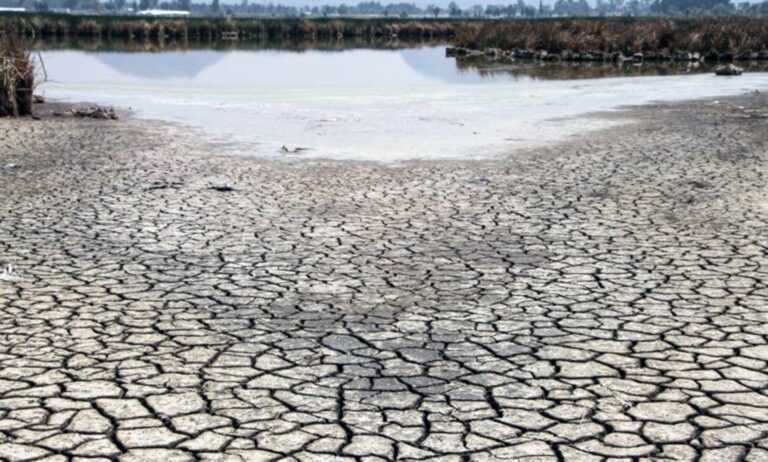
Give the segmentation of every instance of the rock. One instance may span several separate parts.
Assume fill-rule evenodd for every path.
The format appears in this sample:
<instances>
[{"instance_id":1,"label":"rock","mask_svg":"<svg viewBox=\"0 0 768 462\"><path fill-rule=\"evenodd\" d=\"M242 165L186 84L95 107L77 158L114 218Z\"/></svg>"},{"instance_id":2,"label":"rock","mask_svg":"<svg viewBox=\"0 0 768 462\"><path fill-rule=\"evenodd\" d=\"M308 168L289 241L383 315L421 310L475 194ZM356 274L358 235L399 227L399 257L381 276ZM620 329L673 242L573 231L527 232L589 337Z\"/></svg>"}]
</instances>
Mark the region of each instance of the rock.
<instances>
[{"instance_id":1,"label":"rock","mask_svg":"<svg viewBox=\"0 0 768 462\"><path fill-rule=\"evenodd\" d=\"M632 59L635 61L643 61L644 57L643 53L634 53Z\"/></svg>"},{"instance_id":2,"label":"rock","mask_svg":"<svg viewBox=\"0 0 768 462\"><path fill-rule=\"evenodd\" d=\"M447 47L445 51L446 58L447 57L453 57L462 56L466 54L466 50L464 48L458 47Z\"/></svg>"},{"instance_id":3,"label":"rock","mask_svg":"<svg viewBox=\"0 0 768 462\"><path fill-rule=\"evenodd\" d=\"M483 51L475 50L470 49L461 47L447 47L446 50L446 57L455 57L459 58L483 55Z\"/></svg>"},{"instance_id":4,"label":"rock","mask_svg":"<svg viewBox=\"0 0 768 462\"><path fill-rule=\"evenodd\" d=\"M468 181L468 183L475 185L484 186L490 184L490 180L486 178L480 177L479 178L475 178Z\"/></svg>"},{"instance_id":5,"label":"rock","mask_svg":"<svg viewBox=\"0 0 768 462\"><path fill-rule=\"evenodd\" d=\"M289 154L294 154L301 153L301 152L309 150L309 148L299 147L298 147L291 149L289 148L285 145L281 146L281 147L279 151L282 153Z\"/></svg>"},{"instance_id":6,"label":"rock","mask_svg":"<svg viewBox=\"0 0 768 462\"><path fill-rule=\"evenodd\" d=\"M516 49L515 56L521 59L524 59L529 60L534 59L536 54L533 51L529 50L517 50Z\"/></svg>"},{"instance_id":7,"label":"rock","mask_svg":"<svg viewBox=\"0 0 768 462\"><path fill-rule=\"evenodd\" d=\"M33 103L36 104L41 104L45 103L45 99L43 96L39 95L34 95L33 98Z\"/></svg>"},{"instance_id":8,"label":"rock","mask_svg":"<svg viewBox=\"0 0 768 462\"><path fill-rule=\"evenodd\" d=\"M715 70L715 74L722 76L737 76L742 74L744 68L731 64L722 65L718 66Z\"/></svg>"}]
</instances>

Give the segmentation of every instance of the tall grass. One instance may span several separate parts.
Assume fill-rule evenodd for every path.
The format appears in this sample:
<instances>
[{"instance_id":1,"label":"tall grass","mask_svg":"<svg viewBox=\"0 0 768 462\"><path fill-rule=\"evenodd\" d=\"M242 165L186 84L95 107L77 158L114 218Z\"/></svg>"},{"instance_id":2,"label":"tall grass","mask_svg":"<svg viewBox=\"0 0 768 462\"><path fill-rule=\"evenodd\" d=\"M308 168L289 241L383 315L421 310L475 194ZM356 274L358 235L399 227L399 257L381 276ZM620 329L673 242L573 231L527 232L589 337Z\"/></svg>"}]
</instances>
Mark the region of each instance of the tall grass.
<instances>
[{"instance_id":1,"label":"tall grass","mask_svg":"<svg viewBox=\"0 0 768 462\"><path fill-rule=\"evenodd\" d=\"M583 18L540 20L517 20L486 22L461 29L457 34L456 45L474 49L494 48L509 49L542 50L552 53L568 52L639 53L653 51L715 53L765 52L768 48L768 18L724 17L701 19L664 19L660 18L634 19Z\"/></svg>"},{"instance_id":2,"label":"tall grass","mask_svg":"<svg viewBox=\"0 0 768 462\"><path fill-rule=\"evenodd\" d=\"M0 14L13 23L14 29L23 36L48 38L55 37L142 38L169 39L214 38L221 37L222 33L237 33L239 37L276 39L283 38L311 39L364 37L433 38L453 38L459 29L477 21L426 18L422 19L380 18L370 19L348 18L319 18L315 19L293 18L185 18L181 19L165 18L138 18L134 16L82 16L47 13L31 14Z\"/></svg>"},{"instance_id":3,"label":"tall grass","mask_svg":"<svg viewBox=\"0 0 768 462\"><path fill-rule=\"evenodd\" d=\"M90 51L149 52L180 50L273 50L303 52L308 50L329 51L339 51L351 49L401 49L443 45L446 41L439 39L403 39L387 37L353 37L341 39L335 38L310 38L306 39L292 38L268 38L250 37L243 40L219 40L215 38L201 37L186 39L121 38L75 37L55 37L39 38L29 41L33 50L63 50L74 49Z\"/></svg>"},{"instance_id":4,"label":"tall grass","mask_svg":"<svg viewBox=\"0 0 768 462\"><path fill-rule=\"evenodd\" d=\"M6 32L0 36L0 117L15 117L32 114L33 102L33 93L35 81L35 66L29 51L24 45L19 37Z\"/></svg>"}]
</instances>

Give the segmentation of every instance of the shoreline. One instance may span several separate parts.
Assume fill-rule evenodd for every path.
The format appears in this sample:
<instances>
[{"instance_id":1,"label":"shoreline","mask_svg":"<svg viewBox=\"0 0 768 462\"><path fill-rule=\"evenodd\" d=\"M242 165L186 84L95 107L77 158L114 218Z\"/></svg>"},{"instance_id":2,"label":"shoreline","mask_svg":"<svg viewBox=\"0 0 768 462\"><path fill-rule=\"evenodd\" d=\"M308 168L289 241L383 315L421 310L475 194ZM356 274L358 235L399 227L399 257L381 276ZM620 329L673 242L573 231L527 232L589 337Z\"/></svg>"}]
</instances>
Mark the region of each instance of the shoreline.
<instances>
[{"instance_id":1,"label":"shoreline","mask_svg":"<svg viewBox=\"0 0 768 462\"><path fill-rule=\"evenodd\" d=\"M46 122L59 121L64 125L82 122L89 124L109 123L124 124L137 132L144 132L156 138L168 137L172 139L168 148L187 149L194 145L195 157L203 159L236 159L276 165L311 164L358 164L379 167L403 168L412 165L447 164L460 165L478 165L514 162L516 156L528 158L559 151L559 148L574 144L589 144L591 140L605 140L613 137L616 131L631 131L644 130L649 120L648 114L657 111L667 112L689 107L701 107L722 105L733 108L739 108L755 99L768 99L768 92L749 90L737 95L731 95L670 101L657 101L641 104L628 104L605 110L599 110L579 115L553 117L549 122L573 119L583 119L604 122L605 126L567 135L561 139L550 141L540 145L509 147L504 154L491 157L435 158L408 158L393 160L354 159L325 157L278 156L254 155L242 152L244 148L229 148L243 143L228 141L224 135L217 135L187 123L140 117L134 109L85 101L76 102L46 98L43 103L35 103L35 115L5 120L10 121ZM113 109L119 118L111 121L85 117L56 115L71 109L92 108Z\"/></svg>"},{"instance_id":2,"label":"shoreline","mask_svg":"<svg viewBox=\"0 0 768 462\"><path fill-rule=\"evenodd\" d=\"M162 125L129 117L114 121L44 117L40 120L0 120L0 345L0 458L13 460L83 456L125 460L235 460L293 458L302 462L335 458L511 460L530 457L549 462L613 457L727 461L761 460L767 456L768 403L763 389L768 376L766 314L768 298L768 187L768 95L761 93L732 98L646 106L609 114L637 123L491 161L416 161L400 166L344 161L287 162L222 155L199 137L188 135L169 140Z\"/></svg>"},{"instance_id":3,"label":"shoreline","mask_svg":"<svg viewBox=\"0 0 768 462\"><path fill-rule=\"evenodd\" d=\"M355 158L350 152L352 145L339 147L337 153L333 144L324 145L322 139L304 142L298 138L291 144L293 132L285 132L285 138L263 139L247 135L239 139L221 127L211 127L201 126L199 120L164 120L156 114L139 115L136 109L96 102L72 102L66 99L47 98L48 106L54 102L59 108L76 107L95 107L114 108L122 119L128 118L167 128L168 136L196 137L212 150L239 157L267 159L282 162L369 162L395 165L416 161L431 162L494 161L525 152L571 142L595 136L607 131L622 131L624 126L632 123L632 112L646 110L650 107L723 101L744 97L760 90L746 90L753 85L748 82L737 94L729 93L729 88L721 89L723 95L687 98L678 100L664 100L670 96L659 95L655 101L626 102L587 109L584 113L570 114L571 109L560 110L561 114L542 116L530 123L520 122L512 123L510 134L516 134L515 130L525 130L535 125L539 127L540 133L536 138L525 134L521 137L498 135L498 127L487 127L488 134L475 138L475 147L469 148L472 136L452 135L462 140L461 148L445 153L433 148L421 156L408 149L402 154L394 154L392 149L380 151L361 149ZM280 151L280 139L284 146L302 146L302 152ZM431 127L437 133L447 127ZM47 106L36 105L46 111ZM274 152L268 149L274 145Z\"/></svg>"}]
</instances>

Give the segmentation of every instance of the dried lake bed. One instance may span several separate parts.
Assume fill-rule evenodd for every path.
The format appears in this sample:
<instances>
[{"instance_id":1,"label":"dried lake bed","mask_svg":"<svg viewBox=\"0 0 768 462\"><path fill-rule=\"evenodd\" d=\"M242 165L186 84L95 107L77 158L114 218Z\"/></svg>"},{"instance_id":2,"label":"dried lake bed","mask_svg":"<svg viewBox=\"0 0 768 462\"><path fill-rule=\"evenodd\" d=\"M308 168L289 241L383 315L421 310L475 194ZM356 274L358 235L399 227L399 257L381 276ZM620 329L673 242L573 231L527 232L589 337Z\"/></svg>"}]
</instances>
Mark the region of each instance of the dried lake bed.
<instances>
[{"instance_id":1,"label":"dried lake bed","mask_svg":"<svg viewBox=\"0 0 768 462\"><path fill-rule=\"evenodd\" d=\"M236 461L265 460L492 460L585 461L619 458L639 460L762 461L768 459L768 284L768 190L768 116L764 94L642 107L613 117L636 121L617 132L611 129L489 161L410 161L395 165L366 162L279 162L266 157L223 156L205 137L181 132L171 141L160 124L133 118L111 121L52 118L0 122L0 260L13 267L0 279L0 458L7 460Z\"/></svg>"}]
</instances>

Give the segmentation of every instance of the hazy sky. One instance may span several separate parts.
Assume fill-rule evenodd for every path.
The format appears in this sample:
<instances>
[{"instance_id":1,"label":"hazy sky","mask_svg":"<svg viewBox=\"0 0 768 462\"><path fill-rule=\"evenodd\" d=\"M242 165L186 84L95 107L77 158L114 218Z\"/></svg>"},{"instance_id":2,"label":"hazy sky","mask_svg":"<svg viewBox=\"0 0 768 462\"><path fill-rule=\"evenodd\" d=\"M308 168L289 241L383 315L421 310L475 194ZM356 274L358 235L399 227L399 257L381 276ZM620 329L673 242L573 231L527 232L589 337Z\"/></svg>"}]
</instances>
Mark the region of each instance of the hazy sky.
<instances>
[{"instance_id":1,"label":"hazy sky","mask_svg":"<svg viewBox=\"0 0 768 462\"><path fill-rule=\"evenodd\" d=\"M293 6L317 6L327 4L335 5L344 4L353 5L358 3L362 0L249 0L250 3L269 3ZM382 4L395 3L413 3L420 7L424 7L430 5L436 5L442 8L446 7L452 0L372 0L378 1ZM492 4L505 4L516 3L518 0L486 0L482 1L472 0L454 0L460 7L464 8L479 4L483 5ZM239 4L243 0L220 0L221 4L232 3ZM526 3L538 6L538 0L524 0ZM211 0L193 0L196 2L203 2L210 3ZM544 0L544 4L551 4L555 0Z\"/></svg>"}]
</instances>

